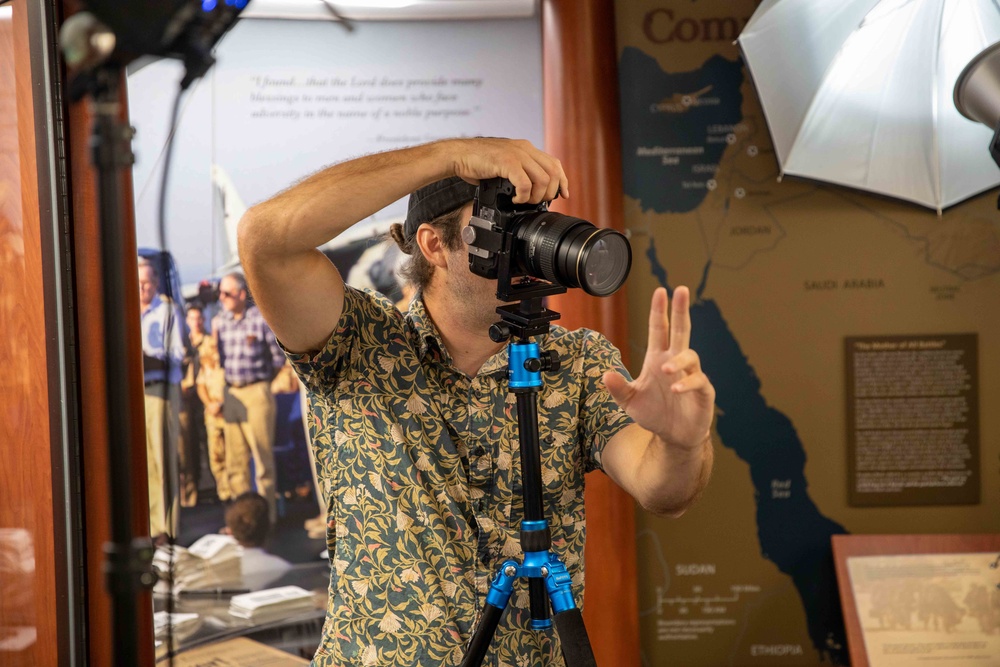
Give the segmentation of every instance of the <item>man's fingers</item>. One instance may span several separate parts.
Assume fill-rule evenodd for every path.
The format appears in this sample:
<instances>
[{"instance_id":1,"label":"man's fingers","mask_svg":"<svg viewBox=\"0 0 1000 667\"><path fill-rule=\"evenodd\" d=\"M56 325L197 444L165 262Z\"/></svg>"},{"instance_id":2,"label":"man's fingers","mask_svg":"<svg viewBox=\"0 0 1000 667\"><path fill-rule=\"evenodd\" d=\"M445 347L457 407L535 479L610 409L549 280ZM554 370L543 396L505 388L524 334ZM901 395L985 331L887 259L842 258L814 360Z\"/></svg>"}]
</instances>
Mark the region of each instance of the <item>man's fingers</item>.
<instances>
[{"instance_id":1,"label":"man's fingers","mask_svg":"<svg viewBox=\"0 0 1000 667\"><path fill-rule=\"evenodd\" d=\"M681 373L689 374L700 372L700 358L694 350L689 348L673 356L661 366L661 371L668 374Z\"/></svg>"},{"instance_id":2,"label":"man's fingers","mask_svg":"<svg viewBox=\"0 0 1000 667\"><path fill-rule=\"evenodd\" d=\"M670 390L676 394L686 393L711 387L711 385L706 375L702 372L698 372L687 376L679 380L671 385Z\"/></svg>"},{"instance_id":3,"label":"man's fingers","mask_svg":"<svg viewBox=\"0 0 1000 667\"><path fill-rule=\"evenodd\" d=\"M544 158L539 160L543 165L548 173L549 181L545 192L543 196L543 201L551 201L556 198L565 180L565 174L558 159L543 153Z\"/></svg>"},{"instance_id":4,"label":"man's fingers","mask_svg":"<svg viewBox=\"0 0 1000 667\"><path fill-rule=\"evenodd\" d=\"M681 286L674 291L671 313L670 348L673 353L678 353L689 348L690 343L691 323L689 306L690 302L690 294L688 288Z\"/></svg>"},{"instance_id":5,"label":"man's fingers","mask_svg":"<svg viewBox=\"0 0 1000 667\"><path fill-rule=\"evenodd\" d=\"M553 182L550 186L550 191L547 192L546 199L551 201L559 197L569 199L569 185L568 178L560 160L552 156L546 154L551 160L551 168L550 172Z\"/></svg>"},{"instance_id":6,"label":"man's fingers","mask_svg":"<svg viewBox=\"0 0 1000 667\"><path fill-rule=\"evenodd\" d=\"M536 204L542 201L549 186L551 179L550 175L543 161L530 154L526 153L521 157L521 165L531 179L531 188L527 198L523 201L519 201L515 203L529 203Z\"/></svg>"},{"instance_id":7,"label":"man's fingers","mask_svg":"<svg viewBox=\"0 0 1000 667\"><path fill-rule=\"evenodd\" d=\"M651 303L649 318L649 325L647 349L652 352L661 352L666 350L669 342L669 323L666 316L667 302L667 294L665 288L657 288L654 292Z\"/></svg>"},{"instance_id":8,"label":"man's fingers","mask_svg":"<svg viewBox=\"0 0 1000 667\"><path fill-rule=\"evenodd\" d=\"M524 203L530 197L533 185L532 180L529 175L521 165L517 165L510 167L505 176L515 188L515 195L513 199L514 203Z\"/></svg>"},{"instance_id":9,"label":"man's fingers","mask_svg":"<svg viewBox=\"0 0 1000 667\"><path fill-rule=\"evenodd\" d=\"M604 383L609 392L618 405L622 407L626 407L632 396L634 389L626 379L622 375L615 371L609 371L604 373L603 378Z\"/></svg>"},{"instance_id":10,"label":"man's fingers","mask_svg":"<svg viewBox=\"0 0 1000 667\"><path fill-rule=\"evenodd\" d=\"M543 201L552 201L560 191L568 197L568 180L559 160L535 147L529 141L482 138L473 143L466 142L461 145L473 152L459 157L456 162L456 174L474 185L482 179L497 176L509 179L515 188L513 202L517 204L537 204Z\"/></svg>"}]
</instances>

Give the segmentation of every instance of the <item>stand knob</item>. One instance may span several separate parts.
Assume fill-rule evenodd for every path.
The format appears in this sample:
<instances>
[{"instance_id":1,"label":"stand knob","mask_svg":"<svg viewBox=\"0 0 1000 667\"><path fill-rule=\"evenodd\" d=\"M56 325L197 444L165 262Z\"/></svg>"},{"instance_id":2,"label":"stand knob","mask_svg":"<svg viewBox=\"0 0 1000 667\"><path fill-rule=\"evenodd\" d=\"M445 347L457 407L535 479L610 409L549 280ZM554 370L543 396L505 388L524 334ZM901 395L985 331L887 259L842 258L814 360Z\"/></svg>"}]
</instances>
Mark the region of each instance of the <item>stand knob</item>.
<instances>
[{"instance_id":1,"label":"stand knob","mask_svg":"<svg viewBox=\"0 0 1000 667\"><path fill-rule=\"evenodd\" d=\"M511 337L512 333L509 326L502 322L498 322L490 326L489 331L489 336L491 340L497 343L505 342Z\"/></svg>"},{"instance_id":2,"label":"stand knob","mask_svg":"<svg viewBox=\"0 0 1000 667\"><path fill-rule=\"evenodd\" d=\"M558 354L555 350L548 350L545 354L548 358L548 362L545 370L556 372L561 368L561 361Z\"/></svg>"},{"instance_id":3,"label":"stand knob","mask_svg":"<svg viewBox=\"0 0 1000 667\"><path fill-rule=\"evenodd\" d=\"M541 353L540 358L533 358L527 359L524 363L524 368L530 372L553 371L558 371L561 366L561 363L557 352L552 350Z\"/></svg>"}]
</instances>

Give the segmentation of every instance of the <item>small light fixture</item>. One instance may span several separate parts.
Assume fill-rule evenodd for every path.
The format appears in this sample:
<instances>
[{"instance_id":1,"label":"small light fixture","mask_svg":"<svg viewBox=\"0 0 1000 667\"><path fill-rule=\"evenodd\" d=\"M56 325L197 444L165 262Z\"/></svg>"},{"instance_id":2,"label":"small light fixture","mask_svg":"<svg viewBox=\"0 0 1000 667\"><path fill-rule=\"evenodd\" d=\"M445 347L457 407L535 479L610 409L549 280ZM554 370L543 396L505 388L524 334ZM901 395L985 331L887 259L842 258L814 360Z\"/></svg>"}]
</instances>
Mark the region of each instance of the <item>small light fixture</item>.
<instances>
[{"instance_id":1,"label":"small light fixture","mask_svg":"<svg viewBox=\"0 0 1000 667\"><path fill-rule=\"evenodd\" d=\"M968 63L959 76L954 87L954 103L959 112L968 119L982 123L994 131L994 136L989 147L991 155L996 163L1000 166L1000 42L983 50Z\"/></svg>"}]
</instances>

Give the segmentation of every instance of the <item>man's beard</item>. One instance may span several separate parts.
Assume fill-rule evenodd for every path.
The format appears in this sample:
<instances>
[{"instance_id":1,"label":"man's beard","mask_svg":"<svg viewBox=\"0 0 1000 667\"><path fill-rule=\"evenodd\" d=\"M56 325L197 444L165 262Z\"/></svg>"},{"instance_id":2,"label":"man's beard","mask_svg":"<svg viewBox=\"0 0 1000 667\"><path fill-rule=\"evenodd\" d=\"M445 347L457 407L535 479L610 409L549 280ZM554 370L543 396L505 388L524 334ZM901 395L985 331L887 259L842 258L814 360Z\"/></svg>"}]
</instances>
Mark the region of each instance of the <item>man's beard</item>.
<instances>
[{"instance_id":1,"label":"man's beard","mask_svg":"<svg viewBox=\"0 0 1000 667\"><path fill-rule=\"evenodd\" d=\"M453 278L448 285L449 297L457 303L466 305L462 310L462 318L468 328L474 331L479 329L484 333L488 332L491 325L499 321L499 316L496 312L497 307L503 305L496 297L496 285L494 281L490 281L475 275L468 271L452 273Z\"/></svg>"}]
</instances>

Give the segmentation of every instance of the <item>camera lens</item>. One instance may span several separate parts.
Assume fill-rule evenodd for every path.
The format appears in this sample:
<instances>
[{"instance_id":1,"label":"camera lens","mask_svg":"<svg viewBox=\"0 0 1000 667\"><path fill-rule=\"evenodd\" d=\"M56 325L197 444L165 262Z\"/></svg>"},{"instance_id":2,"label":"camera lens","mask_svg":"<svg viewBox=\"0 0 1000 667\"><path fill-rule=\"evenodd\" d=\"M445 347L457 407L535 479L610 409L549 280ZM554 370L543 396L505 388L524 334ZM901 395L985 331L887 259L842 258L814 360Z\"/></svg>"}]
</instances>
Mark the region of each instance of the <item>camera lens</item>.
<instances>
[{"instance_id":1,"label":"camera lens","mask_svg":"<svg viewBox=\"0 0 1000 667\"><path fill-rule=\"evenodd\" d=\"M629 243L621 233L610 229L600 229L585 220L552 212L545 211L525 214L517 219L518 265L529 275L568 287L582 287L587 293L597 296L607 296L619 289L627 277L631 264L631 251Z\"/></svg>"}]
</instances>

